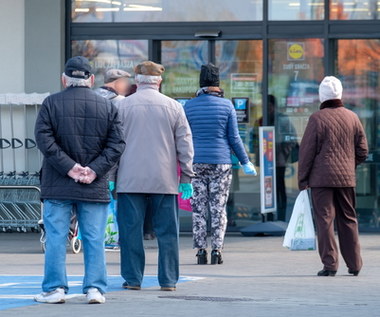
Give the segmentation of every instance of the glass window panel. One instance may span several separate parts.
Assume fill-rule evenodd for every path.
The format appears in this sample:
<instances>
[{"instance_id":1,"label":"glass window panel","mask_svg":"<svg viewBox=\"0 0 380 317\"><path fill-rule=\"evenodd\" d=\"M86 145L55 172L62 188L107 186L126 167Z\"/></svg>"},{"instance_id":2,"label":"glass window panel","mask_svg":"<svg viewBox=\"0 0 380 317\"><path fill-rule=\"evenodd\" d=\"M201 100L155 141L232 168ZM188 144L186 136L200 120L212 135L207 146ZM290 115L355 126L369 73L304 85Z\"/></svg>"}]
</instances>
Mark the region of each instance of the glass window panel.
<instances>
[{"instance_id":1,"label":"glass window panel","mask_svg":"<svg viewBox=\"0 0 380 317\"><path fill-rule=\"evenodd\" d=\"M367 162L358 166L357 171L357 209L360 227L379 230L380 226L380 212L378 208L380 201L380 93L380 39L366 39L362 40L354 39L348 40L338 40L337 65L337 72L343 84L343 101L346 107L357 113L363 125L366 132L369 148L369 158Z\"/></svg>"},{"instance_id":2,"label":"glass window panel","mask_svg":"<svg viewBox=\"0 0 380 317\"><path fill-rule=\"evenodd\" d=\"M170 97L176 98L183 103L187 101L187 99L194 97L196 92L199 87L199 72L201 65L207 63L208 57L208 41L161 41L161 63L165 66L165 71L163 75L163 81L161 87L161 92ZM192 220L191 215L188 211L180 210L179 214L180 218L181 231L192 231Z\"/></svg>"},{"instance_id":3,"label":"glass window panel","mask_svg":"<svg viewBox=\"0 0 380 317\"><path fill-rule=\"evenodd\" d=\"M324 76L324 47L322 39L276 39L269 41L269 82L268 113L269 125L276 126L276 151L277 195L278 215L281 220L289 219L292 205L298 192L297 175L298 171L297 156L292 158L291 154L295 143L301 141L309 116L318 109L320 104L318 90L319 84Z\"/></svg>"},{"instance_id":4,"label":"glass window panel","mask_svg":"<svg viewBox=\"0 0 380 317\"><path fill-rule=\"evenodd\" d=\"M98 87L102 85L104 81L104 74L107 69L113 68L122 69L129 72L133 75L135 66L140 62L148 59L148 40L82 40L80 41L72 41L72 56L76 56L79 55L84 56L89 59L94 70L95 78L95 86Z\"/></svg>"},{"instance_id":5,"label":"glass window panel","mask_svg":"<svg viewBox=\"0 0 380 317\"><path fill-rule=\"evenodd\" d=\"M161 41L161 61L166 70L163 76L163 81L161 89L163 93L173 98L188 97L194 97L195 93L199 87L199 72L201 65L207 63L208 45L208 41Z\"/></svg>"},{"instance_id":6,"label":"glass window panel","mask_svg":"<svg viewBox=\"0 0 380 317\"><path fill-rule=\"evenodd\" d=\"M262 14L263 0L237 0L233 1L225 0L210 0L206 1L202 0L135 0L131 1L121 0L117 1L111 0L72 0L72 18L73 22L171 22L202 21L255 21L262 20Z\"/></svg>"},{"instance_id":7,"label":"glass window panel","mask_svg":"<svg viewBox=\"0 0 380 317\"><path fill-rule=\"evenodd\" d=\"M378 0L330 0L330 19L345 20L358 20L379 19L380 13L380 1Z\"/></svg>"},{"instance_id":8,"label":"glass window panel","mask_svg":"<svg viewBox=\"0 0 380 317\"><path fill-rule=\"evenodd\" d=\"M324 19L324 0L269 0L269 11L268 16L269 20L320 20Z\"/></svg>"},{"instance_id":9,"label":"glass window panel","mask_svg":"<svg viewBox=\"0 0 380 317\"><path fill-rule=\"evenodd\" d=\"M215 52L215 58L216 64L220 69L220 86L224 89L226 98L249 98L247 106L248 110L248 118L244 121L245 111L239 108L239 100L246 100L244 99L235 99L234 105L237 109L240 135L251 161L257 165L259 160L257 156L258 152L258 136L255 128L262 115L262 94L261 90L262 82L263 60L263 48L261 40L242 40L238 41L216 41ZM229 198L227 205L228 222L231 229L248 225L254 221L261 221L261 216L259 212L260 208L260 190L259 177L245 175L236 165L232 170L233 176Z\"/></svg>"}]
</instances>

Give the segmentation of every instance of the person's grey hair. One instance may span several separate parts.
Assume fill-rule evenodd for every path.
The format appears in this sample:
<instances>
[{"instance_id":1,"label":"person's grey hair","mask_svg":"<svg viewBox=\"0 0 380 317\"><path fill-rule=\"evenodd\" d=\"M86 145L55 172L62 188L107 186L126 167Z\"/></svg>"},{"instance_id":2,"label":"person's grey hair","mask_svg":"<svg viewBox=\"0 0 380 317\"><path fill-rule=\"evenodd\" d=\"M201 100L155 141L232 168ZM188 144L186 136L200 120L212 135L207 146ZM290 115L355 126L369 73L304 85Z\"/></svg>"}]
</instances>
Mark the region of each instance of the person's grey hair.
<instances>
[{"instance_id":1,"label":"person's grey hair","mask_svg":"<svg viewBox=\"0 0 380 317\"><path fill-rule=\"evenodd\" d=\"M87 79L68 77L64 72L62 75L64 77L66 85L66 87L87 87L91 88L92 84L91 81L91 77L90 77Z\"/></svg>"},{"instance_id":2,"label":"person's grey hair","mask_svg":"<svg viewBox=\"0 0 380 317\"><path fill-rule=\"evenodd\" d=\"M162 77L160 76L154 76L148 75L136 74L135 79L136 84L160 84L162 80Z\"/></svg>"}]
</instances>

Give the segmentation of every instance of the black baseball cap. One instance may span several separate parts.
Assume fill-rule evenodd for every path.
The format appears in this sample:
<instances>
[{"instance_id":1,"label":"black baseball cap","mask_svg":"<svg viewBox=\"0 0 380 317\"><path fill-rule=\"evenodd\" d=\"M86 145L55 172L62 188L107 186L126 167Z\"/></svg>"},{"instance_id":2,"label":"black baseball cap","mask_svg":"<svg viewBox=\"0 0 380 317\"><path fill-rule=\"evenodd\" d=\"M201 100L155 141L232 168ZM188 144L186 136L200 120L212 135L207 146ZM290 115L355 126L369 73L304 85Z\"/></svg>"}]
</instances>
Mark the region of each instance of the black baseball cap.
<instances>
[{"instance_id":1,"label":"black baseball cap","mask_svg":"<svg viewBox=\"0 0 380 317\"><path fill-rule=\"evenodd\" d=\"M66 62L65 67L65 71L64 71L67 76L74 78L87 79L91 76L92 72L92 69L88 59L82 56L76 56L71 58Z\"/></svg>"}]
</instances>

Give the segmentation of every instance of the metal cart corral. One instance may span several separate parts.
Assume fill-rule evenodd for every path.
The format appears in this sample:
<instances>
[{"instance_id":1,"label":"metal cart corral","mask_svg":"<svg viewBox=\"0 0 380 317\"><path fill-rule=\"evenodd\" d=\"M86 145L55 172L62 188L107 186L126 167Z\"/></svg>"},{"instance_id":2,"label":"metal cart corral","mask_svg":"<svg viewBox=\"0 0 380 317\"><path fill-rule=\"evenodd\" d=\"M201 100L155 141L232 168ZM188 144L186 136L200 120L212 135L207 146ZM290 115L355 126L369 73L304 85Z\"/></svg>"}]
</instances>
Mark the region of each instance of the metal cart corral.
<instances>
[{"instance_id":1,"label":"metal cart corral","mask_svg":"<svg viewBox=\"0 0 380 317\"><path fill-rule=\"evenodd\" d=\"M42 156L38 149L34 137L34 127L41 103L49 94L0 94L0 231L10 232L14 231L23 232L30 230L35 231L39 230L38 222L41 217L42 204L40 200L39 175L38 171L40 170Z\"/></svg>"},{"instance_id":2,"label":"metal cart corral","mask_svg":"<svg viewBox=\"0 0 380 317\"><path fill-rule=\"evenodd\" d=\"M15 231L20 232L25 232L29 230L38 232L39 228L38 222L41 218L42 204L40 200L40 188L35 185L16 185L17 182L22 183L26 180L15 179L15 185L0 185L0 229L4 232L11 232Z\"/></svg>"}]
</instances>

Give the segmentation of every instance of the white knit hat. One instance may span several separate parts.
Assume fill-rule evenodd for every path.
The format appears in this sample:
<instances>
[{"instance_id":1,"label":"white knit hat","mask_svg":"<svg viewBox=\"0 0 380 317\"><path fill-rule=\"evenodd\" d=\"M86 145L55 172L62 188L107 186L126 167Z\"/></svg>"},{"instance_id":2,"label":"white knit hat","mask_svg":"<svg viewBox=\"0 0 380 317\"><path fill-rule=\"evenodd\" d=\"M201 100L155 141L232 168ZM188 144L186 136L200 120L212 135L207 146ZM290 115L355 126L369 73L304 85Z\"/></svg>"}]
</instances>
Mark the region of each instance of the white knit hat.
<instances>
[{"instance_id":1,"label":"white knit hat","mask_svg":"<svg viewBox=\"0 0 380 317\"><path fill-rule=\"evenodd\" d=\"M333 76L326 76L322 81L319 87L319 98L321 103L322 103L327 100L337 99L341 99L343 90L342 84L340 80Z\"/></svg>"}]
</instances>

